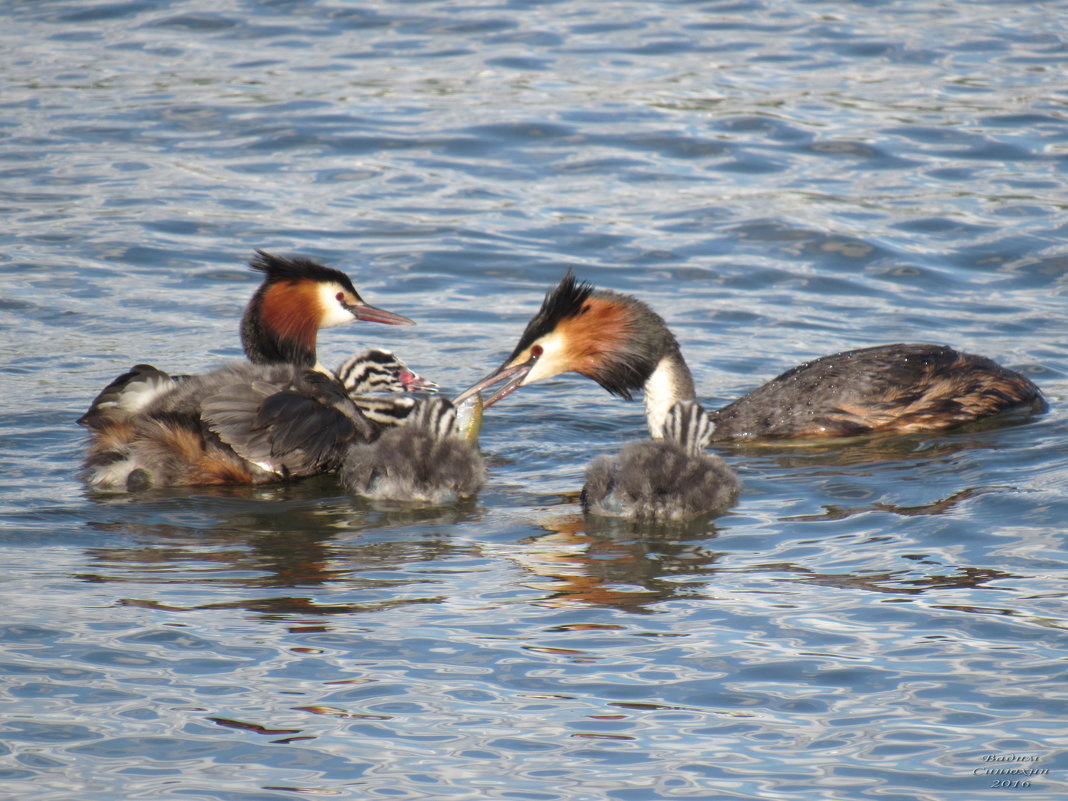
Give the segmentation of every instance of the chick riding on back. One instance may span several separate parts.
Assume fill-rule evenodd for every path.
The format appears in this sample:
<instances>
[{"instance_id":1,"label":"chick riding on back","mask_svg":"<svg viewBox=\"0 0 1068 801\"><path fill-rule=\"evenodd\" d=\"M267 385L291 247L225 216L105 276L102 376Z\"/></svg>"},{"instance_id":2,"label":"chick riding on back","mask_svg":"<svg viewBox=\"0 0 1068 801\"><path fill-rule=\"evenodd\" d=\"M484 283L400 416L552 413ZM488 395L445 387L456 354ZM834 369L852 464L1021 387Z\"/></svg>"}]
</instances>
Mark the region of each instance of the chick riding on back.
<instances>
[{"instance_id":1,"label":"chick riding on back","mask_svg":"<svg viewBox=\"0 0 1068 801\"><path fill-rule=\"evenodd\" d=\"M90 429L90 441L85 467L87 480L94 488L132 490L155 486L214 484L254 484L313 474L336 468L348 443L377 437L383 425L362 414L343 384L317 361L316 346L317 330L358 319L391 324L412 324L408 318L365 304L345 274L304 259L288 259L258 251L250 266L265 277L247 306L240 330L249 363L229 365L201 375L172 377L150 365L138 365L105 387L78 422Z\"/></svg>"}]
</instances>

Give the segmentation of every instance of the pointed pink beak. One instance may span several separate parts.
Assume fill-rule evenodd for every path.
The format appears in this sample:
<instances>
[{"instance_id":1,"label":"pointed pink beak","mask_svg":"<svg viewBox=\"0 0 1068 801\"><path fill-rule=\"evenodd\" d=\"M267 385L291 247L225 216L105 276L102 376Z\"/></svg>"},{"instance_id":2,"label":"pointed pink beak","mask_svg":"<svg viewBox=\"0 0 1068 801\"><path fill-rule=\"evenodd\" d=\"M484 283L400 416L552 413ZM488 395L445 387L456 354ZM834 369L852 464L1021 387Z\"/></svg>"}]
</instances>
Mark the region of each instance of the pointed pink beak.
<instances>
[{"instance_id":1,"label":"pointed pink beak","mask_svg":"<svg viewBox=\"0 0 1068 801\"><path fill-rule=\"evenodd\" d=\"M401 370L398 378L405 392L423 392L434 393L438 392L440 388L438 384L421 376L407 368Z\"/></svg>"},{"instance_id":2,"label":"pointed pink beak","mask_svg":"<svg viewBox=\"0 0 1068 801\"><path fill-rule=\"evenodd\" d=\"M415 325L414 321L401 315L367 304L347 306L347 308L357 319L370 322L374 322L392 325Z\"/></svg>"}]
</instances>

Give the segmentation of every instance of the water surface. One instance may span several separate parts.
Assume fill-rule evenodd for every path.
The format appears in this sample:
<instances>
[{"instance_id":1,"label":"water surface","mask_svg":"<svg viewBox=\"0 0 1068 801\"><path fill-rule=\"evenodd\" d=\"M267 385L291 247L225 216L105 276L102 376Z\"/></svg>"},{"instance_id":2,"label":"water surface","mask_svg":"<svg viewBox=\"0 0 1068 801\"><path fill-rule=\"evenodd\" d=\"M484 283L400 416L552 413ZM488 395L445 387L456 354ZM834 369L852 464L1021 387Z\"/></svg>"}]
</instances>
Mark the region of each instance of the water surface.
<instances>
[{"instance_id":1,"label":"water surface","mask_svg":"<svg viewBox=\"0 0 1068 801\"><path fill-rule=\"evenodd\" d=\"M1068 108L1063 74L1068 46L1062 3L879 2L212 3L7 3L0 28L0 385L0 571L0 783L13 798L239 801L300 798L651 801L662 799L1063 799L1068 771L1065 584L1068 465L1065 449ZM550 286L571 266L583 279L646 299L676 331L706 404L715 408L800 361L847 348L894 341L938 342L990 356L1039 382L1052 404L1046 416L938 435L816 446L721 450L745 483L737 504L719 519L659 530L583 519L576 502L585 463L644 433L641 410L574 376L525 389L491 410L482 433L491 479L474 502L435 510L380 506L346 496L333 477L264 488L159 490L131 496L88 493L76 474L86 438L74 421L105 382L140 360L186 373L241 356L236 324L256 279L243 265L255 248L305 255L349 272L369 301L419 320L413 329L355 325L323 332L320 350L328 365L369 344L393 347L415 368L454 392L497 366Z\"/></svg>"}]
</instances>

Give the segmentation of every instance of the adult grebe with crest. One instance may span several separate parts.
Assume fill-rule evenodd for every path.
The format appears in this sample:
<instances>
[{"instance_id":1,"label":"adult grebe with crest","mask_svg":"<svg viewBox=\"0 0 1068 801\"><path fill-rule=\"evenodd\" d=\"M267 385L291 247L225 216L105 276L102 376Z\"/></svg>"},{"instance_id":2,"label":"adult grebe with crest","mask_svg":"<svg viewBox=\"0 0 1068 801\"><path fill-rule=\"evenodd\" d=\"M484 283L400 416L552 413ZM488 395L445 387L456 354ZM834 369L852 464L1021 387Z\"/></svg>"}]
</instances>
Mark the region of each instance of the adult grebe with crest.
<instances>
[{"instance_id":1,"label":"adult grebe with crest","mask_svg":"<svg viewBox=\"0 0 1068 801\"><path fill-rule=\"evenodd\" d=\"M886 433L901 434L945 429L1012 411L1042 412L1047 407L1039 388L1021 373L1002 367L989 358L930 344L889 344L833 354L796 366L708 416L715 427L710 441L813 440ZM629 400L638 389L643 392L648 428L658 438L673 404L696 399L693 377L675 338L662 318L638 298L578 282L569 270L528 324L505 363L457 397L456 403L500 382L504 382L484 403L488 407L522 386L570 371L591 378L612 394Z\"/></svg>"},{"instance_id":2,"label":"adult grebe with crest","mask_svg":"<svg viewBox=\"0 0 1068 801\"><path fill-rule=\"evenodd\" d=\"M249 362L225 366L204 374L174 377L150 365L138 364L105 387L78 422L89 429L91 439L85 463L86 479L94 488L128 490L162 486L214 484L259 484L336 469L348 444L376 438L384 424L369 417L354 402L350 388L319 363L315 350L318 330L358 319L389 324L412 324L410 319L365 303L346 274L303 258L286 258L259 251L249 265L265 277L246 308L241 326L242 343Z\"/></svg>"}]
</instances>

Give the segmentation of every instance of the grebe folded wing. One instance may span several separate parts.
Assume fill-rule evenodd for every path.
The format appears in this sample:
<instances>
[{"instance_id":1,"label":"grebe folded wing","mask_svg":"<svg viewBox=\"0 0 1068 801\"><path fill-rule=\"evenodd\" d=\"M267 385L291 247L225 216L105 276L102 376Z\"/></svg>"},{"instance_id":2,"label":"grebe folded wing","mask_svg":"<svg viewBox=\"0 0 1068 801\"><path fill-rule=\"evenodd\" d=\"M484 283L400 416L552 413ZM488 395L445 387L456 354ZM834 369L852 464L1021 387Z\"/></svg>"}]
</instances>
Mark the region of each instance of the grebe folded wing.
<instances>
[{"instance_id":1,"label":"grebe folded wing","mask_svg":"<svg viewBox=\"0 0 1068 801\"><path fill-rule=\"evenodd\" d=\"M716 424L715 440L836 438L887 432L903 434L949 428L1014 410L1045 411L1046 403L1039 388L1022 374L1004 367L989 358L938 345L901 343L853 350L829 355L798 365L710 415Z\"/></svg>"},{"instance_id":2,"label":"grebe folded wing","mask_svg":"<svg viewBox=\"0 0 1068 801\"><path fill-rule=\"evenodd\" d=\"M159 396L174 389L178 384L189 376L172 376L150 365L138 364L109 383L92 401L87 412L77 419L77 423L95 431L107 423L135 415L149 406Z\"/></svg>"},{"instance_id":3,"label":"grebe folded wing","mask_svg":"<svg viewBox=\"0 0 1068 801\"><path fill-rule=\"evenodd\" d=\"M337 382L313 370L294 371L287 375L285 370L278 370L274 382L262 377L225 386L203 400L200 414L210 430L243 459L281 476L295 477L311 475L337 468L350 442L370 440L378 435L379 428L361 414Z\"/></svg>"}]
</instances>

